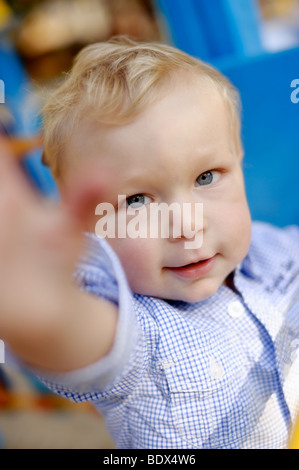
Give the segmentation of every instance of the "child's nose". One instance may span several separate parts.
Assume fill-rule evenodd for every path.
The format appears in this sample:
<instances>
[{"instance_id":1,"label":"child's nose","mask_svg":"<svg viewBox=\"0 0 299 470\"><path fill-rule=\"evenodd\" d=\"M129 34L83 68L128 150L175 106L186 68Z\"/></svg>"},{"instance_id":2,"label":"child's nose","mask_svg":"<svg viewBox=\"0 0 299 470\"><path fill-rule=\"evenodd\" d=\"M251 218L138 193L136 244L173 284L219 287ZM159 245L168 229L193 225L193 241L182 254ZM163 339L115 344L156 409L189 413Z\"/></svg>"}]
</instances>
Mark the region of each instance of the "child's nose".
<instances>
[{"instance_id":1,"label":"child's nose","mask_svg":"<svg viewBox=\"0 0 299 470\"><path fill-rule=\"evenodd\" d=\"M199 232L203 232L206 226L206 222L204 217L203 208L203 203L191 201L185 202L186 201L178 203L179 210L175 213L170 213L170 239L175 241L175 240L183 238L185 239L192 240Z\"/></svg>"}]
</instances>

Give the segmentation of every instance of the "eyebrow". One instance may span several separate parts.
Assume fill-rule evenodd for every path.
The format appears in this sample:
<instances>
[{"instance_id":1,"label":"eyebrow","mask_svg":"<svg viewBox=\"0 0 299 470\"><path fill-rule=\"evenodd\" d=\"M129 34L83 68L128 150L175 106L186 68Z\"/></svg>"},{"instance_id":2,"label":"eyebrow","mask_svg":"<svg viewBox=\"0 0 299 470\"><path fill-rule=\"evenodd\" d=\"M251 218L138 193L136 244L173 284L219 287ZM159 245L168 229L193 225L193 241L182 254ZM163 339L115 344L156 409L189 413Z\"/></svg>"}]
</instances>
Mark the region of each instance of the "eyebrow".
<instances>
[{"instance_id":1,"label":"eyebrow","mask_svg":"<svg viewBox=\"0 0 299 470\"><path fill-rule=\"evenodd\" d=\"M199 155L198 158L200 160L200 164L204 167L210 167L210 169L214 169L212 168L224 165L229 163L229 160L233 158L233 153L232 149L228 148L230 149L225 149L215 152L209 152Z\"/></svg>"},{"instance_id":2,"label":"eyebrow","mask_svg":"<svg viewBox=\"0 0 299 470\"><path fill-rule=\"evenodd\" d=\"M194 169L198 169L198 174L201 174L201 172L207 171L221 166L228 163L228 159L232 158L232 151L227 149L223 152L217 153L211 151L196 155L196 152L194 152L194 159L192 165ZM128 176L124 184L126 186L141 187L143 184L142 180L146 178L146 186L156 186L160 178L165 179L160 166L160 168L152 168L151 171L146 171L148 170L142 168L134 170L133 174ZM140 188L141 192L144 189ZM136 191L138 194L138 188Z\"/></svg>"},{"instance_id":3,"label":"eyebrow","mask_svg":"<svg viewBox=\"0 0 299 470\"><path fill-rule=\"evenodd\" d=\"M131 187L129 186L136 187L144 185L143 181L146 177L146 184L149 186L154 186L157 182L157 178L156 173L159 173L155 171L153 175L152 172L147 171L143 171L141 170L130 176L126 180L124 184L125 188L126 186Z\"/></svg>"}]
</instances>

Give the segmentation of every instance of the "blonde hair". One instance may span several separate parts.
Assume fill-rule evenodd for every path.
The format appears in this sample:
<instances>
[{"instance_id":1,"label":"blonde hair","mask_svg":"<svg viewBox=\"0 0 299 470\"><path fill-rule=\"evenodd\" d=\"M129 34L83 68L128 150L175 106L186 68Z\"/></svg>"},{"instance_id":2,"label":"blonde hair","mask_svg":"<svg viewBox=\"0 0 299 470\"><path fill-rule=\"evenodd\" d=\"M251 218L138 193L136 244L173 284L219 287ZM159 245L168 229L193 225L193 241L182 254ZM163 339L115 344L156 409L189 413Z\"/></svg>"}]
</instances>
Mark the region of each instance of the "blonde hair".
<instances>
[{"instance_id":1,"label":"blonde hair","mask_svg":"<svg viewBox=\"0 0 299 470\"><path fill-rule=\"evenodd\" d=\"M187 78L194 75L209 80L220 92L228 106L232 134L237 152L242 154L242 146L240 136L240 106L239 93L226 77L211 66L169 45L154 43L140 43L126 37L115 37L106 42L89 45L80 51L76 58L73 66L60 87L52 94L43 107L42 112L44 131L44 152L43 159L44 163L50 166L54 176L59 179L66 165L64 154L66 144L78 127L80 120L87 116L104 125L115 126L125 124L132 121L148 106L159 99L167 89L169 79L178 76L182 77L182 71Z\"/></svg>"}]
</instances>

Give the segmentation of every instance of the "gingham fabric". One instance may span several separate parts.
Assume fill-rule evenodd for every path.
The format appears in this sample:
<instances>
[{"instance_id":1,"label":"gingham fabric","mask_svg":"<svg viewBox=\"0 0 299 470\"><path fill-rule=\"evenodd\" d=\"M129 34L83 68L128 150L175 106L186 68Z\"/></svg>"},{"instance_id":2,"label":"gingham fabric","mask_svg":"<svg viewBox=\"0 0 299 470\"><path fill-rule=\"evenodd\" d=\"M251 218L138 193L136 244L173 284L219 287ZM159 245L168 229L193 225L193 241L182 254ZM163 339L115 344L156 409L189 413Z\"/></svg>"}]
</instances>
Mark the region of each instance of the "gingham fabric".
<instances>
[{"instance_id":1,"label":"gingham fabric","mask_svg":"<svg viewBox=\"0 0 299 470\"><path fill-rule=\"evenodd\" d=\"M209 448L286 448L289 429L299 409L299 228L278 229L266 224L254 223L249 254L235 272L236 292L223 285L216 294L198 303L172 302L131 293L118 259L106 242L91 235L87 236L89 249L75 273L75 278L82 288L98 296L102 296L119 305L119 321L114 345L108 356L84 369L66 374L42 375L42 379L56 392L75 401L89 400L105 415L107 426L118 448L181 448L186 449Z\"/></svg>"}]
</instances>

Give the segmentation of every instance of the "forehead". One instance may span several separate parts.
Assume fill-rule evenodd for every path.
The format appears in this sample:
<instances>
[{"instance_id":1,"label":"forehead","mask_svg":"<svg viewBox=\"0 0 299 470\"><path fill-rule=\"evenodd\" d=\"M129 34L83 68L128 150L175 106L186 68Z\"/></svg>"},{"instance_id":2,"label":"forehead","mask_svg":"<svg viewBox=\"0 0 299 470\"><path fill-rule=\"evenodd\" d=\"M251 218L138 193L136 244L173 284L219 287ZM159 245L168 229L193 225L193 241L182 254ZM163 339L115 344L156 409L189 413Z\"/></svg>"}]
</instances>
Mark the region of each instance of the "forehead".
<instances>
[{"instance_id":1,"label":"forehead","mask_svg":"<svg viewBox=\"0 0 299 470\"><path fill-rule=\"evenodd\" d=\"M124 170L133 165L139 164L146 167L159 162L160 164L167 159L174 163L176 159L187 159L190 154L203 155L215 153L221 148L229 147L231 143L227 105L217 88L202 81L192 82L185 84L179 83L163 97L149 106L142 112L129 124L118 126L104 126L86 116L80 123L80 127L67 146L68 159L80 162L82 157L94 160L98 163Z\"/></svg>"}]
</instances>

